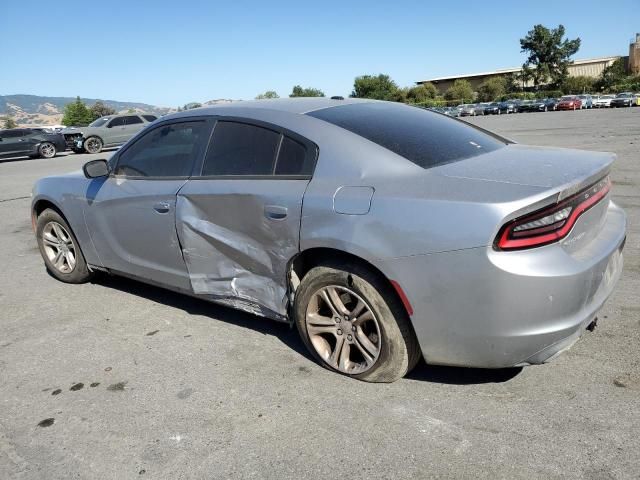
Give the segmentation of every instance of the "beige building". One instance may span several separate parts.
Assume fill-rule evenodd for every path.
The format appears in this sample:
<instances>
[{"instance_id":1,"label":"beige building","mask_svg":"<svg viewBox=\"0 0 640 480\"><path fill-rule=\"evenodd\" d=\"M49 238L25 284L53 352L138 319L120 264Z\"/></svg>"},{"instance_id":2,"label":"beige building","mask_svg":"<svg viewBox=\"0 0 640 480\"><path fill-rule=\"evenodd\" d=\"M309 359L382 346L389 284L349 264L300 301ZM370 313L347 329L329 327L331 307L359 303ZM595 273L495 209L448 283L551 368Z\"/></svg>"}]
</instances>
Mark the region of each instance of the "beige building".
<instances>
[{"instance_id":1,"label":"beige building","mask_svg":"<svg viewBox=\"0 0 640 480\"><path fill-rule=\"evenodd\" d=\"M569 76L580 76L599 77L605 68L610 65L619 58L624 58L627 69L630 74L640 75L640 33L637 33L634 39L630 41L628 57L616 56L592 58L591 59L575 60L568 68ZM434 78L415 82L418 84L428 83L429 82L434 84L440 93L444 93L456 80L463 79L468 81L472 84L473 89L477 91L479 86L486 80L493 77L520 73L522 68L518 67L479 73ZM532 82L529 82L526 87L532 86Z\"/></svg>"},{"instance_id":2,"label":"beige building","mask_svg":"<svg viewBox=\"0 0 640 480\"><path fill-rule=\"evenodd\" d=\"M433 78L416 82L418 84L430 82L434 84L440 93L444 93L456 80L463 79L470 82L473 89L477 91L479 86L486 80L493 77L502 76L509 74L516 74L521 72L521 68L507 68L493 71L463 75L459 75ZM576 60L568 67L569 76L583 76L598 77L606 67L612 64L612 63L621 56L613 56L609 57L602 57L580 60ZM533 86L532 81L524 86ZM640 48L637 53L640 60Z\"/></svg>"}]
</instances>

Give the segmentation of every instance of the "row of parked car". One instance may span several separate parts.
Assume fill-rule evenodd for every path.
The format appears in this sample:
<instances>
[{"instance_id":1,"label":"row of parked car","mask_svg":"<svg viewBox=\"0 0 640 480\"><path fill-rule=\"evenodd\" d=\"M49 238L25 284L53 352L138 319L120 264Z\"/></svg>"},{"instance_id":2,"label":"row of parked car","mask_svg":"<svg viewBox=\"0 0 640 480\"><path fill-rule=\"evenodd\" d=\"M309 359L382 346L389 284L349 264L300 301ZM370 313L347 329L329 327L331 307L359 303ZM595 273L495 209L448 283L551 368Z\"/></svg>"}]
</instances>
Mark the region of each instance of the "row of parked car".
<instances>
[{"instance_id":1,"label":"row of parked car","mask_svg":"<svg viewBox=\"0 0 640 480\"><path fill-rule=\"evenodd\" d=\"M34 128L20 128L0 130L0 158L27 156L31 157L52 158L59 152L69 149L77 153L98 153L104 148L117 147L122 145L152 122L158 118L154 115L148 114L120 114L101 117L86 127L75 127L60 129Z\"/></svg>"},{"instance_id":2,"label":"row of parked car","mask_svg":"<svg viewBox=\"0 0 640 480\"><path fill-rule=\"evenodd\" d=\"M616 94L592 95L588 94L578 95L566 95L559 98L546 98L531 100L523 100L515 99L498 102L491 102L459 105L455 107L437 107L430 109L451 116L458 117L505 114L527 112L543 112L561 110L575 110L597 108L611 108L640 106L640 94L628 92Z\"/></svg>"}]
</instances>

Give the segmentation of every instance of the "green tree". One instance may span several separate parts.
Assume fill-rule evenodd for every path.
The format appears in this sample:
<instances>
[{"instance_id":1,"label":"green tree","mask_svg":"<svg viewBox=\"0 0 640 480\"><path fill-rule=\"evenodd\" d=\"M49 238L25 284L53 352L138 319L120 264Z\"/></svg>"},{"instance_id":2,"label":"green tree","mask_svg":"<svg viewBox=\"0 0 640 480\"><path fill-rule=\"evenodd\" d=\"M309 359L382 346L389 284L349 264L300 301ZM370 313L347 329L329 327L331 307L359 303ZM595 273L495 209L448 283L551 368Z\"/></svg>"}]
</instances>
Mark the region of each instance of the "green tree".
<instances>
[{"instance_id":1,"label":"green tree","mask_svg":"<svg viewBox=\"0 0 640 480\"><path fill-rule=\"evenodd\" d=\"M256 100L267 99L275 99L279 98L279 95L274 91L270 90L256 96L255 98Z\"/></svg>"},{"instance_id":2,"label":"green tree","mask_svg":"<svg viewBox=\"0 0 640 480\"><path fill-rule=\"evenodd\" d=\"M625 66L625 62L623 58L618 58L610 65L605 68L597 82L596 87L600 90L609 90L616 85L623 83L627 77L627 74Z\"/></svg>"},{"instance_id":3,"label":"green tree","mask_svg":"<svg viewBox=\"0 0 640 480\"><path fill-rule=\"evenodd\" d=\"M466 80L462 79L457 79L451 87L447 89L444 96L447 101L454 102L467 103L472 101L474 97L474 92L472 87L470 83Z\"/></svg>"},{"instance_id":4,"label":"green tree","mask_svg":"<svg viewBox=\"0 0 640 480\"><path fill-rule=\"evenodd\" d=\"M504 95L507 91L507 79L500 76L496 76L487 79L478 87L478 99L483 102L493 101Z\"/></svg>"},{"instance_id":5,"label":"green tree","mask_svg":"<svg viewBox=\"0 0 640 480\"><path fill-rule=\"evenodd\" d=\"M550 79L554 85L559 85L568 77L568 66L571 62L570 57L578 51L581 43L580 37L572 40L564 39L565 27L560 24L556 29L550 29L540 24L533 27L524 38L520 39L521 52L525 52L529 55L522 68L531 68L536 89L539 85L547 83Z\"/></svg>"},{"instance_id":6,"label":"green tree","mask_svg":"<svg viewBox=\"0 0 640 480\"><path fill-rule=\"evenodd\" d=\"M324 92L318 89L314 88L304 88L299 85L293 86L292 92L289 97L323 97L325 96Z\"/></svg>"},{"instance_id":7,"label":"green tree","mask_svg":"<svg viewBox=\"0 0 640 480\"><path fill-rule=\"evenodd\" d=\"M87 107L84 102L83 103L78 95L75 102L70 103L65 106L62 124L66 126L85 126L93 121L93 116L91 111Z\"/></svg>"},{"instance_id":8,"label":"green tree","mask_svg":"<svg viewBox=\"0 0 640 480\"><path fill-rule=\"evenodd\" d=\"M17 124L13 118L9 115L7 115L2 119L4 123L3 128L8 129L16 128Z\"/></svg>"},{"instance_id":9,"label":"green tree","mask_svg":"<svg viewBox=\"0 0 640 480\"><path fill-rule=\"evenodd\" d=\"M410 103L424 103L430 100L435 99L438 93L436 87L432 83L429 82L408 88L406 91L406 100Z\"/></svg>"},{"instance_id":10,"label":"green tree","mask_svg":"<svg viewBox=\"0 0 640 480\"><path fill-rule=\"evenodd\" d=\"M560 88L564 94L578 94L587 93L593 91L596 83L596 79L592 77L584 76L576 76L574 77L568 77L564 80L560 86Z\"/></svg>"},{"instance_id":11,"label":"green tree","mask_svg":"<svg viewBox=\"0 0 640 480\"><path fill-rule=\"evenodd\" d=\"M372 75L365 75L356 77L354 81L354 88L351 94L351 97L358 98L366 98L382 100L392 100L397 97L398 91L398 86L388 75L380 74L376 76Z\"/></svg>"},{"instance_id":12,"label":"green tree","mask_svg":"<svg viewBox=\"0 0 640 480\"><path fill-rule=\"evenodd\" d=\"M112 108L107 106L101 101L96 101L90 108L90 112L91 112L93 120L109 115L112 115L116 113L116 110Z\"/></svg>"}]
</instances>

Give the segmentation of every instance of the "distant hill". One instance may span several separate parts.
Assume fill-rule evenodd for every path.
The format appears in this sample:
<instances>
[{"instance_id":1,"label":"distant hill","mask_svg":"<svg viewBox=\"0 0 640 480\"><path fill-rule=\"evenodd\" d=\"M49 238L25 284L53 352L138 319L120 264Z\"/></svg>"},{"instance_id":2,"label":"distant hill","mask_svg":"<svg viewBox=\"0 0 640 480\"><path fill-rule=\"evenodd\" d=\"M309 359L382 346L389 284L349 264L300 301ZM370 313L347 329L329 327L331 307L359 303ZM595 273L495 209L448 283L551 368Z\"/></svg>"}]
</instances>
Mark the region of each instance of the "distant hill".
<instances>
[{"instance_id":1,"label":"distant hill","mask_svg":"<svg viewBox=\"0 0 640 480\"><path fill-rule=\"evenodd\" d=\"M61 123L65 105L74 101L75 97L54 97L18 94L16 95L0 95L0 116L10 114L19 125L52 125ZM173 108L160 107L138 102L125 102L99 99L81 98L88 106L99 100L119 112L125 112L132 109L138 112L145 112L163 115L177 110Z\"/></svg>"}]
</instances>

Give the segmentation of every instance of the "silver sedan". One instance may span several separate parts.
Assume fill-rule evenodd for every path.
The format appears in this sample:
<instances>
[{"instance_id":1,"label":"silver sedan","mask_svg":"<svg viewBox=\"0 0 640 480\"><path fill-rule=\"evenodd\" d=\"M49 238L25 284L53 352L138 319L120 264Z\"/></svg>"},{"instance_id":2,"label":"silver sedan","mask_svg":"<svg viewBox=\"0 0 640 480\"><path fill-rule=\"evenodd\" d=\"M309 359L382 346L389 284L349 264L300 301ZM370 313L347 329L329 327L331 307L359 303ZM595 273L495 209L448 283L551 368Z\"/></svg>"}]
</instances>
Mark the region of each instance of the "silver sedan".
<instances>
[{"instance_id":1,"label":"silver sedan","mask_svg":"<svg viewBox=\"0 0 640 480\"><path fill-rule=\"evenodd\" d=\"M383 382L398 380L423 357L430 364L493 368L545 363L573 344L592 322L621 275L626 214L610 200L612 154L519 145L458 120L431 111L395 103L350 99L283 99L226 105L177 113L165 117L137 135L108 160L89 161L81 172L38 180L33 190L32 219L46 268L59 280L71 283L85 282L98 272L124 275L265 317L295 324L312 355L327 368L361 380Z\"/></svg>"}]
</instances>

